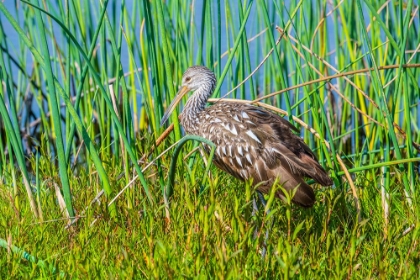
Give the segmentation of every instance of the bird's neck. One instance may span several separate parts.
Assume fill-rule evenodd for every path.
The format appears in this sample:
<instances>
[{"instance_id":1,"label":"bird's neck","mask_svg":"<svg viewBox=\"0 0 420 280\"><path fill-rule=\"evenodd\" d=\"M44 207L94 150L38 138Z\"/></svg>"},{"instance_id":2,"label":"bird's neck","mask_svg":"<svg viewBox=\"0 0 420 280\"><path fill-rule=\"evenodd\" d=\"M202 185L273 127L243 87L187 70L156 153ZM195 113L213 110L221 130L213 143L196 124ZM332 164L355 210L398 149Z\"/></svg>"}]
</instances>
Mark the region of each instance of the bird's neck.
<instances>
[{"instance_id":1,"label":"bird's neck","mask_svg":"<svg viewBox=\"0 0 420 280\"><path fill-rule=\"evenodd\" d=\"M187 131L189 126L194 126L199 120L199 115L205 108L208 99L211 94L211 88L210 90L205 87L200 87L202 88L197 89L193 94L188 100L184 108L182 115L182 124Z\"/></svg>"}]
</instances>

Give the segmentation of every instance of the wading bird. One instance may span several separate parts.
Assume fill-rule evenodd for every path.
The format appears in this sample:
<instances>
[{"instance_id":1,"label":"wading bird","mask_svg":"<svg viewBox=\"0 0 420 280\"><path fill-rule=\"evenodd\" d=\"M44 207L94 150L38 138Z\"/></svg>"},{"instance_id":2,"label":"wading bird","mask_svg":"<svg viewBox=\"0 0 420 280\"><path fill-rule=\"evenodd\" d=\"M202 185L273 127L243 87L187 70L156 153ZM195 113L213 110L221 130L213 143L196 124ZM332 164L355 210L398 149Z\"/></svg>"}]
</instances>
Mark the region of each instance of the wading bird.
<instances>
[{"instance_id":1,"label":"wading bird","mask_svg":"<svg viewBox=\"0 0 420 280\"><path fill-rule=\"evenodd\" d=\"M188 92L193 91L192 95L188 100L181 115L181 123L186 133L203 137L213 142L216 146L213 162L217 167L243 181L252 179L252 183L260 193L268 193L276 180L289 192L294 191L293 202L304 207L311 207L315 201L315 195L313 190L304 180L305 176L311 178L322 185L327 186L334 184L331 179L318 161L315 155L299 136L295 135L292 131L299 131L294 126L283 118L276 114L253 105L226 102L220 101L212 106L206 108L205 106L216 85L216 78L213 72L203 66L192 66L185 71L182 78L182 87L162 118L161 125L165 123L171 113L182 98ZM275 194L279 198L284 198L284 193L280 190ZM209 152L211 148L204 144L205 149Z\"/></svg>"}]
</instances>

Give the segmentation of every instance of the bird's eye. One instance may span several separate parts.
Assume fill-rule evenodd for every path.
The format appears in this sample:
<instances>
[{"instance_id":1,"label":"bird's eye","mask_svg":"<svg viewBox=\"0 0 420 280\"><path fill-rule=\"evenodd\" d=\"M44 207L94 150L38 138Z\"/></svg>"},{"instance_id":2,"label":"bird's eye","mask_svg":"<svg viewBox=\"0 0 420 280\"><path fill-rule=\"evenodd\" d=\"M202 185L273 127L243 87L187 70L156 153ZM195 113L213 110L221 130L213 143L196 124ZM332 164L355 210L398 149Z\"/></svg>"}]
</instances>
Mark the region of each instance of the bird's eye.
<instances>
[{"instance_id":1,"label":"bird's eye","mask_svg":"<svg viewBox=\"0 0 420 280\"><path fill-rule=\"evenodd\" d=\"M191 77L186 77L185 81L188 82L191 80Z\"/></svg>"}]
</instances>

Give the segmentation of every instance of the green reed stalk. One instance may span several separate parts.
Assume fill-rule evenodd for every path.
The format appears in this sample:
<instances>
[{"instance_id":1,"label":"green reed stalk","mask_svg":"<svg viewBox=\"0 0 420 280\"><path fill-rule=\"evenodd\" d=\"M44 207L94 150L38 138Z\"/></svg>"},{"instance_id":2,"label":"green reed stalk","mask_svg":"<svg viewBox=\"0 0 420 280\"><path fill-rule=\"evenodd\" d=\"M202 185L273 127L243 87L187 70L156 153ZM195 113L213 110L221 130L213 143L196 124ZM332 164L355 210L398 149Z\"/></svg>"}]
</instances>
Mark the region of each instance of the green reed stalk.
<instances>
[{"instance_id":1,"label":"green reed stalk","mask_svg":"<svg viewBox=\"0 0 420 280\"><path fill-rule=\"evenodd\" d=\"M88 56L89 62L92 58L93 52L96 46L96 42L100 32L104 17L106 13L106 8L109 0L105 0L102 10L101 10L99 19L97 25L98 26L94 33L92 40L92 43L89 49ZM84 82L87 76L89 68L88 65L84 65L80 78L78 87L76 93L76 99L74 103L74 107L76 111L78 110L80 105ZM66 143L68 143L66 151L66 157L68 163L70 158L71 147L70 143L72 143L74 138L76 127L75 123L71 121L70 126L70 130L68 138L66 139ZM70 13L70 11L67 12ZM70 38L67 39L70 40Z\"/></svg>"},{"instance_id":2,"label":"green reed stalk","mask_svg":"<svg viewBox=\"0 0 420 280\"><path fill-rule=\"evenodd\" d=\"M393 126L393 119L391 113L388 108L386 95L385 95L382 84L380 80L380 76L375 57L372 54L372 48L367 34L365 28L361 28L364 39L365 37L365 42L371 55L371 61L375 70L371 73L373 78L372 81L376 92L379 94L381 103L380 103L382 111L386 116L385 117L387 124L388 128L388 133L394 147L397 160L401 160L402 156ZM409 184L407 176L404 165L400 164L398 166L400 171L402 172L403 183L406 191L408 202L411 204L410 184ZM359 0L357 2L359 13L364 21L364 16L362 8L361 1ZM394 45L390 38L390 42L402 58L403 54L400 52L397 44ZM385 29L384 31L387 35L387 37L391 37L389 33ZM365 3L372 11L373 7L365 2Z\"/></svg>"},{"instance_id":3,"label":"green reed stalk","mask_svg":"<svg viewBox=\"0 0 420 280\"><path fill-rule=\"evenodd\" d=\"M212 7L213 1L210 1L206 0L205 2L204 0L203 15L204 22L203 29L202 29L205 34L201 35L207 39L205 39L206 43L205 46L206 54L205 65L207 65L212 68L213 68L213 63L215 59L213 53L213 41L214 43L212 30L213 28L213 11Z\"/></svg>"},{"instance_id":4,"label":"green reed stalk","mask_svg":"<svg viewBox=\"0 0 420 280\"><path fill-rule=\"evenodd\" d=\"M106 17L106 22L110 31L109 39L111 43L112 52L116 66L114 68L115 74L113 75L117 78L113 86L115 90L114 91L117 105L119 104L118 99L119 95L120 83L121 80L122 97L123 107L123 112L119 112L119 121L123 124L125 129L127 130L125 134L130 142L133 142L134 136L133 126L131 107L129 101L129 95L125 79L120 79L123 73L123 66L121 63L121 51L122 37L123 33L121 29L118 29L118 38L115 38L113 28L110 21L109 22L109 17ZM125 170L126 181L129 182L129 176L130 178L129 170L129 166L127 150L122 146L120 147L116 147L115 150L121 149L121 154L123 157L122 161L124 162ZM119 22L116 26L122 26L123 18L123 14L121 12ZM121 6L121 10L124 10L125 5L125 1L122 1Z\"/></svg>"},{"instance_id":5,"label":"green reed stalk","mask_svg":"<svg viewBox=\"0 0 420 280\"><path fill-rule=\"evenodd\" d=\"M13 127L12 122L9 116L3 96L3 87L0 87L0 113L4 122L6 131L8 138L8 140L13 148L13 152L18 162L18 164L23 176L23 183L24 183L31 209L35 217L38 218L39 216L36 205L29 182L29 177L25 162L23 153L20 149L19 143L20 135L16 135ZM0 10L2 4L0 2ZM12 153L12 150L9 151Z\"/></svg>"},{"instance_id":6,"label":"green reed stalk","mask_svg":"<svg viewBox=\"0 0 420 280\"><path fill-rule=\"evenodd\" d=\"M37 24L40 32L41 53L44 59L44 69L46 73L48 92L50 97L52 116L54 126L55 138L56 139L55 144L57 153L59 168L60 180L61 180L64 197L68 213L70 217L74 217L75 213L73 207L72 198L69 180L67 170L68 172L67 162L65 156L64 145L62 137L61 120L61 115L59 111L58 102L54 80L54 76L50 61L50 56L45 31L46 27L43 21L40 9L35 10Z\"/></svg>"},{"instance_id":7,"label":"green reed stalk","mask_svg":"<svg viewBox=\"0 0 420 280\"><path fill-rule=\"evenodd\" d=\"M259 3L259 7L261 11L267 30L267 35L269 42L269 44L270 48L274 48L273 55L274 53L274 58L271 63L275 63L277 65L281 65L280 54L279 56L278 50L276 46L276 41L274 37L273 29L271 25L271 22L269 18L267 6L265 1L260 0ZM279 77L280 81L280 87L284 88L286 87L286 83L285 79L282 74L281 72L280 75L276 75ZM288 108L290 108L290 101L288 96L287 93L284 97L285 99L287 109ZM276 99L277 104L280 104L280 96L277 96ZM303 1L299 1L298 6L297 4L296 10L298 10L302 2ZM291 114L291 111L287 113Z\"/></svg>"},{"instance_id":8,"label":"green reed stalk","mask_svg":"<svg viewBox=\"0 0 420 280\"><path fill-rule=\"evenodd\" d=\"M403 94L404 121L407 125L405 126L406 136L407 153L408 158L412 158L414 156L413 152L412 143L412 135L411 122L412 124L410 104L414 103L410 98L412 95L409 90L411 88L408 77L408 73L412 73L410 69L406 69L402 67L406 62L405 55L402 55L400 61L399 67L397 71L398 78L396 87L398 92L402 92ZM404 23L401 25L401 29L402 39L399 47L401 55L405 53L406 48L409 30L409 22L411 18L411 12L406 12L405 18L403 20L402 15L403 4L400 0L400 11L401 17L400 21ZM415 172L413 163L409 162L407 166L409 186L405 186L406 190L409 194L411 198L414 194L415 179L414 176ZM412 10L413 2L414 1L410 0L407 6L407 11L411 11Z\"/></svg>"},{"instance_id":9,"label":"green reed stalk","mask_svg":"<svg viewBox=\"0 0 420 280\"><path fill-rule=\"evenodd\" d=\"M173 86L173 77L172 66L170 62L168 46L167 46L169 39L167 36L167 33L165 29L165 25L163 13L162 3L159 1L156 2L157 16L161 39L162 49L164 61L164 65L160 68L162 72L165 72L166 82L167 88L169 92L169 96L171 100L175 98L176 93ZM178 117L176 114L172 114L172 120L174 124L175 136L177 140L181 138Z\"/></svg>"},{"instance_id":10,"label":"green reed stalk","mask_svg":"<svg viewBox=\"0 0 420 280\"><path fill-rule=\"evenodd\" d=\"M6 65L3 55L3 50L9 54L9 50L7 40L3 40L5 36L3 25L0 20L0 38L3 43L1 46L2 50L0 53L0 64L1 68L0 75L0 80L5 86L7 93L7 97L9 101L9 105L10 111L6 117L11 117L10 121L13 125L14 131L10 132L16 135L20 136L19 124L17 120L16 110L14 101L16 99L13 93L12 88L11 81L13 76L7 74L7 72L11 73L11 66L10 59L8 64ZM0 175L2 176L4 171L6 171L6 158L5 149L1 149L0 154L1 158L0 167ZM6 147L12 155L12 147L10 139L8 138L5 139L6 143L3 142L1 135L2 131L0 129L0 147ZM18 187L16 183L15 176L13 176L13 196L16 197L18 193ZM18 140L18 144L20 148L18 154L23 155L23 151L22 142ZM15 165L10 165L10 172L15 175ZM5 115L6 110L4 109L6 106L4 99L3 102L3 115ZM6 95L2 92L4 88L2 87L0 91L4 97Z\"/></svg>"},{"instance_id":11,"label":"green reed stalk","mask_svg":"<svg viewBox=\"0 0 420 280\"><path fill-rule=\"evenodd\" d=\"M72 105L67 95L61 87L61 85L56 81L54 81L56 88L66 104L67 108L72 116L77 128L78 128L86 145L88 148L88 150L92 156L95 164L98 169L99 176L104 184L104 189L107 193L111 193L109 182L106 174L102 166L101 162L91 141L84 127ZM7 17L19 34L20 34L23 41L32 52L32 53L42 67L47 67L43 64L45 63L41 56L31 43L25 36L23 32L18 25L7 11L3 10L4 6L3 7L0 2L0 8ZM111 208L110 210L113 215L115 215L115 211ZM59 22L56 18L53 19Z\"/></svg>"},{"instance_id":12,"label":"green reed stalk","mask_svg":"<svg viewBox=\"0 0 420 280\"><path fill-rule=\"evenodd\" d=\"M88 60L88 58L86 54L78 43L76 39L60 21L52 15L44 11L47 14L56 22L61 26L66 33L71 39L74 45L85 60L91 71L91 74L96 82L99 89L103 94L103 98L105 102L113 120L116 126L118 134L123 141L129 155L134 166L148 198L149 202L153 203L152 197L151 197L148 186L145 180L140 168L138 164L135 156L130 146L126 136L124 135L124 131L122 126L114 110L111 102L109 98L106 93L107 92L102 84L100 79L98 75L96 74L95 69L92 64ZM32 7L39 8L31 4ZM105 175L105 173L101 175Z\"/></svg>"},{"instance_id":13,"label":"green reed stalk","mask_svg":"<svg viewBox=\"0 0 420 280\"><path fill-rule=\"evenodd\" d=\"M241 41L243 32L244 32L246 24L248 20L249 14L250 14L253 1L251 0L249 3L245 13L244 19L241 23L241 27L240 28L237 36L235 40L233 48L231 50L224 69L221 75L218 79L218 81L214 91L213 95L217 95L220 89L224 79L229 69L233 59L234 59L235 53Z\"/></svg>"},{"instance_id":14,"label":"green reed stalk","mask_svg":"<svg viewBox=\"0 0 420 280\"><path fill-rule=\"evenodd\" d=\"M182 148L188 141L192 140L207 144L212 148L210 154L208 161L208 165L204 174L208 174L211 163L216 147L214 143L207 139L198 136L192 135L187 135L182 138L176 148L174 152L172 157L166 186L163 194L165 199L168 203L170 197L171 197L173 192L174 180L176 172L176 165L179 153L180 153Z\"/></svg>"}]
</instances>

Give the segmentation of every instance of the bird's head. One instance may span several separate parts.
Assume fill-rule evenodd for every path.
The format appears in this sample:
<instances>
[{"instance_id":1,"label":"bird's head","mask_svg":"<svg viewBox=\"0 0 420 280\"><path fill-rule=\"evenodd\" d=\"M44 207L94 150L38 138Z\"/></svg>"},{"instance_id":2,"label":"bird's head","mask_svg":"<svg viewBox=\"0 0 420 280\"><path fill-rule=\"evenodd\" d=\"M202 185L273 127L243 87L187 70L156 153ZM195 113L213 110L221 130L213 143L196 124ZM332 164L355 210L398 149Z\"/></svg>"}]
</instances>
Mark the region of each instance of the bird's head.
<instances>
[{"instance_id":1,"label":"bird's head","mask_svg":"<svg viewBox=\"0 0 420 280\"><path fill-rule=\"evenodd\" d=\"M215 86L216 82L216 78L214 74L211 70L204 66L192 66L187 69L184 73L182 77L181 91L184 87L188 91L195 91L203 87L204 87L207 92L212 92Z\"/></svg>"},{"instance_id":2,"label":"bird's head","mask_svg":"<svg viewBox=\"0 0 420 280\"><path fill-rule=\"evenodd\" d=\"M208 94L205 97L206 101L213 91L216 84L216 78L213 72L204 66L192 66L187 69L184 73L182 77L182 82L181 87L177 94L167 109L161 121L161 126L165 123L175 108L177 104L181 101L183 96L189 92L192 91L196 92L200 94Z\"/></svg>"}]
</instances>

